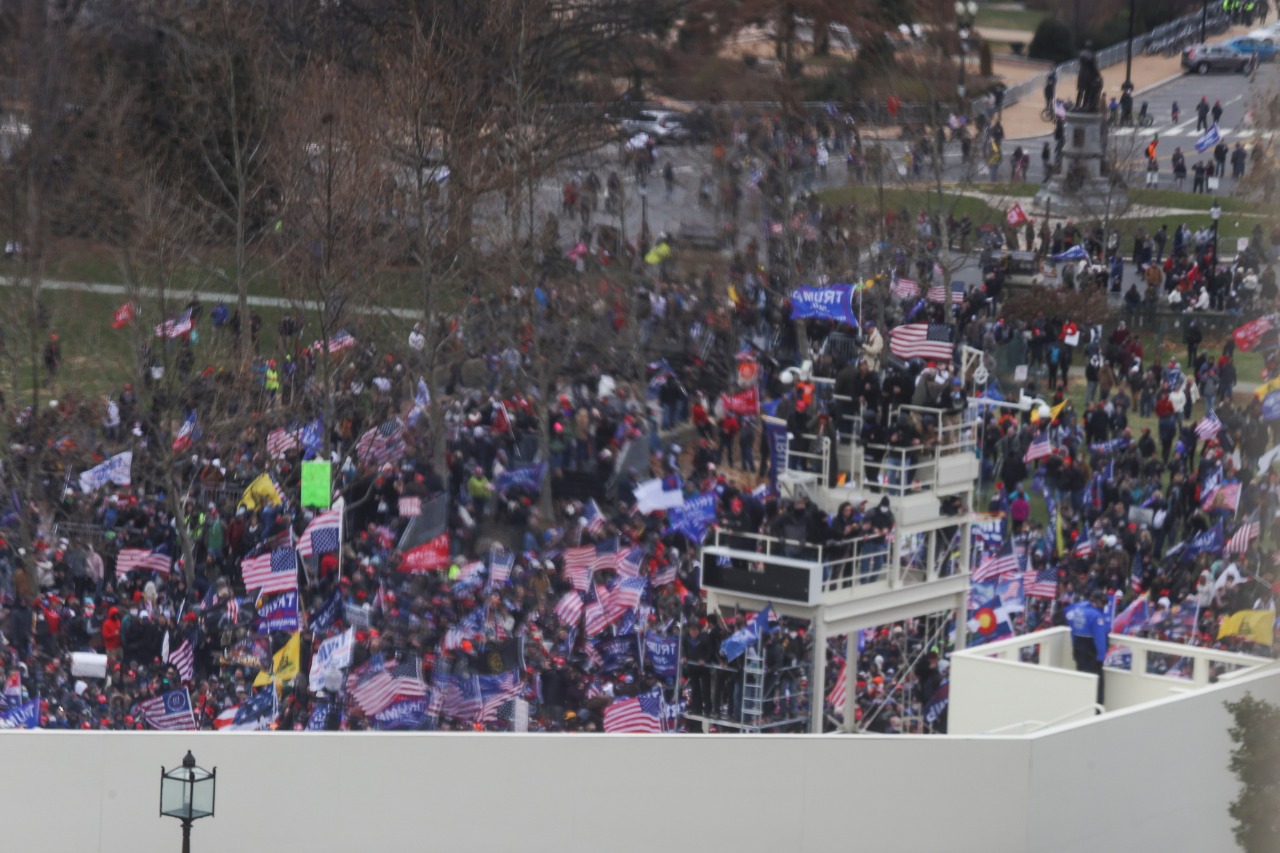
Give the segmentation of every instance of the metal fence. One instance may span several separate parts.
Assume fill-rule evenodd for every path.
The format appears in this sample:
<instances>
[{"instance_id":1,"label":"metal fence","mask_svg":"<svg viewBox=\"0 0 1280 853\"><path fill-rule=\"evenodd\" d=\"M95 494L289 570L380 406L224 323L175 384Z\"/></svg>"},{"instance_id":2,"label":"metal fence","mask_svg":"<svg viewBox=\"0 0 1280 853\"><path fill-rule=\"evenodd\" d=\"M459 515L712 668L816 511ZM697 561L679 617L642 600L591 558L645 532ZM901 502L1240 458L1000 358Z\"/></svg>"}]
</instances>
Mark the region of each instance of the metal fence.
<instances>
[{"instance_id":1,"label":"metal fence","mask_svg":"<svg viewBox=\"0 0 1280 853\"><path fill-rule=\"evenodd\" d=\"M1141 36L1134 37L1135 49L1140 55L1143 43L1158 43L1176 36L1188 28L1198 28L1201 23L1201 12L1195 12L1162 25ZM1029 96L1040 93L1045 84L1048 72L1042 72L1028 80L1010 87L1005 91L1004 104L1006 108ZM1119 64L1125 60L1127 41L1127 39L1095 53L1099 69ZM1065 76L1074 76L1078 70L1078 58L1057 65L1054 69L1060 79ZM1207 28L1209 32L1221 32L1222 15L1210 15ZM989 97L982 100L989 111L994 109L994 100Z\"/></svg>"}]
</instances>

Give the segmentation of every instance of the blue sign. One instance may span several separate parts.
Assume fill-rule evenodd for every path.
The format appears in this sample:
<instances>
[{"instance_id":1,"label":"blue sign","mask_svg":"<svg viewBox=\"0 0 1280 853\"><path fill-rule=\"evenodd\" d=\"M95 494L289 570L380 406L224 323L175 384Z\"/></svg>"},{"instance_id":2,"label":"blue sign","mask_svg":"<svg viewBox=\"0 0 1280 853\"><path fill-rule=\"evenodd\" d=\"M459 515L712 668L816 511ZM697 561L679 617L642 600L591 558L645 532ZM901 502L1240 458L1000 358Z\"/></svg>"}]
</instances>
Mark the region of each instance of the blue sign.
<instances>
[{"instance_id":1,"label":"blue sign","mask_svg":"<svg viewBox=\"0 0 1280 853\"><path fill-rule=\"evenodd\" d=\"M624 636L610 637L603 637L594 641L594 645L602 660L602 672L606 673L637 666L639 660L637 638L635 634L628 634Z\"/></svg>"},{"instance_id":2,"label":"blue sign","mask_svg":"<svg viewBox=\"0 0 1280 853\"><path fill-rule=\"evenodd\" d=\"M792 303L792 319L827 319L857 327L858 321L854 315L852 302L853 288L849 285L832 285L827 287L817 288L802 287L792 291L790 296Z\"/></svg>"},{"instance_id":3,"label":"blue sign","mask_svg":"<svg viewBox=\"0 0 1280 853\"><path fill-rule=\"evenodd\" d=\"M293 632L299 630L299 619L298 606L299 596L297 590L291 590L276 596L259 608L257 620L257 635L262 636L277 631Z\"/></svg>"},{"instance_id":4,"label":"blue sign","mask_svg":"<svg viewBox=\"0 0 1280 853\"><path fill-rule=\"evenodd\" d=\"M777 493L778 487L778 473L786 466L787 446L787 430L785 421L769 417L763 417L763 422L770 462L769 475L769 481L770 489Z\"/></svg>"}]
</instances>

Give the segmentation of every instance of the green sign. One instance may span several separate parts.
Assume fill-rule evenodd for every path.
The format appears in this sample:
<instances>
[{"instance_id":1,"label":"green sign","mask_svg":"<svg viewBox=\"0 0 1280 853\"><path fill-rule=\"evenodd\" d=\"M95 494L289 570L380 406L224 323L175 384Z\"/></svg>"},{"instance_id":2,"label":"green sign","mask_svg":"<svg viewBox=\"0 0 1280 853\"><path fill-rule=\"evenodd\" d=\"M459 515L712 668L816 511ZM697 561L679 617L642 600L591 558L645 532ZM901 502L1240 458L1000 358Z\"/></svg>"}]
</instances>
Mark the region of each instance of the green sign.
<instances>
[{"instance_id":1,"label":"green sign","mask_svg":"<svg viewBox=\"0 0 1280 853\"><path fill-rule=\"evenodd\" d=\"M327 510L331 504L331 473L332 463L325 461L302 462L301 497L301 502L304 507L313 507Z\"/></svg>"}]
</instances>

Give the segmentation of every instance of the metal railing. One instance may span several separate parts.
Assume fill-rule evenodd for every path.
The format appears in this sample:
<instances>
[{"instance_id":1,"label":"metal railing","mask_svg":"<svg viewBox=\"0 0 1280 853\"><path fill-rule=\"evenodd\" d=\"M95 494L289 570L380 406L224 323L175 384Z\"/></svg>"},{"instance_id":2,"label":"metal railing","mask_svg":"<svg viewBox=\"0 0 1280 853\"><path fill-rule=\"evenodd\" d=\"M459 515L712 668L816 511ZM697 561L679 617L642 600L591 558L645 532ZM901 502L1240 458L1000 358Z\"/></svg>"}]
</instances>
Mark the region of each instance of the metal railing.
<instances>
[{"instance_id":1,"label":"metal railing","mask_svg":"<svg viewBox=\"0 0 1280 853\"><path fill-rule=\"evenodd\" d=\"M785 460L785 469L789 472L810 474L815 476L818 485L825 486L830 483L831 459L831 441L830 437L805 434L798 437L788 432L787 437ZM796 442L805 442L799 446L812 447L816 441L818 450L796 450Z\"/></svg>"},{"instance_id":2,"label":"metal railing","mask_svg":"<svg viewBox=\"0 0 1280 853\"><path fill-rule=\"evenodd\" d=\"M854 472L858 485L864 488L877 488L898 496L911 492L931 490L937 488L939 467L945 457L976 451L978 421L968 419L968 411L952 414L943 410L917 406L899 406L890 416L891 422L895 421L901 412L914 412L926 423L936 423L936 434L929 443L911 447L876 444L863 444L864 452L879 455L877 460L864 455L862 470Z\"/></svg>"},{"instance_id":3,"label":"metal railing","mask_svg":"<svg viewBox=\"0 0 1280 853\"><path fill-rule=\"evenodd\" d=\"M902 572L891 572L896 561L892 557L896 533L892 531L883 536L874 535L815 544L803 540L750 532L728 531L716 527L711 543L712 547L754 554L759 562L767 563L776 558L809 562L822 571L821 591L827 593L845 591L887 580L895 587L901 579Z\"/></svg>"}]
</instances>

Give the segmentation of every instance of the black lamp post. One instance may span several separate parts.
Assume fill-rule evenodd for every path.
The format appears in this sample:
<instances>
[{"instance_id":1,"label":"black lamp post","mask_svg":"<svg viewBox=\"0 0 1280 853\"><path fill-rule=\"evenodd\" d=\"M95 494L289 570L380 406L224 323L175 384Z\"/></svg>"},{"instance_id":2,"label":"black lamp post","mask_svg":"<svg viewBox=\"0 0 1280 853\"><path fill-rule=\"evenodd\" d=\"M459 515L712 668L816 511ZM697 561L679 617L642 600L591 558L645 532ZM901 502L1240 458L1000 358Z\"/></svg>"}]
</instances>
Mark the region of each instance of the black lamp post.
<instances>
[{"instance_id":1,"label":"black lamp post","mask_svg":"<svg viewBox=\"0 0 1280 853\"><path fill-rule=\"evenodd\" d=\"M1134 88L1131 74L1136 0L1129 0L1128 28L1127 32L1126 51L1126 64L1125 81L1122 88L1125 91L1131 92Z\"/></svg>"},{"instance_id":2,"label":"black lamp post","mask_svg":"<svg viewBox=\"0 0 1280 853\"><path fill-rule=\"evenodd\" d=\"M1218 262L1218 251L1219 221L1221 214L1221 209L1217 200L1215 199L1209 211L1212 223L1212 240L1213 264L1215 268Z\"/></svg>"},{"instance_id":3,"label":"black lamp post","mask_svg":"<svg viewBox=\"0 0 1280 853\"><path fill-rule=\"evenodd\" d=\"M1202 15L1200 37L1200 43L1205 43L1207 36L1207 22L1208 0L1203 0L1202 9Z\"/></svg>"},{"instance_id":4,"label":"black lamp post","mask_svg":"<svg viewBox=\"0 0 1280 853\"><path fill-rule=\"evenodd\" d=\"M646 237L649 229L648 220L647 186L641 182L639 188L639 192L641 200L641 226L642 240Z\"/></svg>"},{"instance_id":5,"label":"black lamp post","mask_svg":"<svg viewBox=\"0 0 1280 853\"><path fill-rule=\"evenodd\" d=\"M167 771L162 767L160 798L160 815L176 818L182 822L183 841L182 848L183 853L190 853L190 838L191 824L197 819L214 816L216 781L216 769L209 771L197 767L192 753L188 751L182 762L181 766Z\"/></svg>"},{"instance_id":6,"label":"black lamp post","mask_svg":"<svg viewBox=\"0 0 1280 853\"><path fill-rule=\"evenodd\" d=\"M960 70L957 91L958 98L962 107L966 94L966 88L965 84L966 76L967 56L969 49L969 38L974 25L978 8L976 0L956 0L954 5L957 21L957 31L960 41Z\"/></svg>"}]
</instances>

